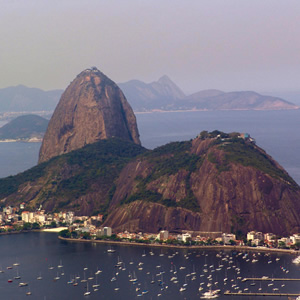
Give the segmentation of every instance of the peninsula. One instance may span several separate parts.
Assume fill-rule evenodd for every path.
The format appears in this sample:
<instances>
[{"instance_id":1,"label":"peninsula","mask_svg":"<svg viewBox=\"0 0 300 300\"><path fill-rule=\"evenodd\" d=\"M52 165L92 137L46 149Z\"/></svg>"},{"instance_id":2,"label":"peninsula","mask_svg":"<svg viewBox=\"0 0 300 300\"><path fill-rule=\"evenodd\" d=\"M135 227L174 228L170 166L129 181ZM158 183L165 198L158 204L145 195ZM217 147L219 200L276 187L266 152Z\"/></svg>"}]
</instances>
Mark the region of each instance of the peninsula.
<instances>
[{"instance_id":1,"label":"peninsula","mask_svg":"<svg viewBox=\"0 0 300 300\"><path fill-rule=\"evenodd\" d=\"M219 232L235 234L238 238L254 230L284 236L300 233L300 187L279 164L255 143L255 139L248 133L225 133L217 130L210 132L202 130L194 139L170 143L152 150L148 150L141 146L135 116L125 97L116 84L94 67L80 73L65 91L49 123L40 152L40 159L38 165L18 175L0 179L0 200L3 206L17 206L23 203L26 211L42 209L49 213L73 211L76 215L94 216L103 215L103 226L113 228L117 232L159 232L163 230L180 233L184 231Z\"/></svg>"}]
</instances>

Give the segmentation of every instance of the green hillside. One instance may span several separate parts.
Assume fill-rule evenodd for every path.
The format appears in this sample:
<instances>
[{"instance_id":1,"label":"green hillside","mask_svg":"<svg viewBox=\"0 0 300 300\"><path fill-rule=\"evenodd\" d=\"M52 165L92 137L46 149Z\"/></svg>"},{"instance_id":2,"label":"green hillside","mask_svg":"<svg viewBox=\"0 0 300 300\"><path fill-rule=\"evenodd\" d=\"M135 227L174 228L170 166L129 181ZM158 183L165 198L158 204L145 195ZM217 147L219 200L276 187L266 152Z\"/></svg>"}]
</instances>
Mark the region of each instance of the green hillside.
<instances>
[{"instance_id":1,"label":"green hillside","mask_svg":"<svg viewBox=\"0 0 300 300\"><path fill-rule=\"evenodd\" d=\"M48 120L37 115L25 115L16 118L2 127L0 129L0 140L9 139L27 139L35 137L38 138L42 138L47 128L48 124Z\"/></svg>"}]
</instances>

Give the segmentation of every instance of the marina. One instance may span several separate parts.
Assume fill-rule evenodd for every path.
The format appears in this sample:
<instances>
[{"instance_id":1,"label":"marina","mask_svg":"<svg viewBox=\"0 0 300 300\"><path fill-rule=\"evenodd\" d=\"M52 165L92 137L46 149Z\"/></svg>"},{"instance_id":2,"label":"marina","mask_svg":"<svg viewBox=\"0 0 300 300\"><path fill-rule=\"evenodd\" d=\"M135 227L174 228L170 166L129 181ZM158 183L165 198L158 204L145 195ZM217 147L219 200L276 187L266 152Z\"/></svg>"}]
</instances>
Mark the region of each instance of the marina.
<instances>
[{"instance_id":1,"label":"marina","mask_svg":"<svg viewBox=\"0 0 300 300\"><path fill-rule=\"evenodd\" d=\"M4 298L28 299L28 291L33 299L121 299L134 299L142 297L151 300L156 299L177 300L210 299L214 298L227 299L231 296L235 299L246 299L264 297L268 299L285 299L299 295L299 265L293 262L295 256L290 254L228 250L179 249L167 248L133 247L126 245L107 245L100 243L71 243L58 239L55 233L32 232L25 235L1 236L1 245L0 254L7 249L12 249L0 263L3 267L3 273L0 273L0 290ZM18 269L20 277L18 281L14 278ZM13 266L17 256L19 266ZM36 245L32 252L32 244ZM22 248L22 256L18 250Z\"/></svg>"},{"instance_id":2,"label":"marina","mask_svg":"<svg viewBox=\"0 0 300 300\"><path fill-rule=\"evenodd\" d=\"M300 281L300 278L243 278L243 281Z\"/></svg>"},{"instance_id":3,"label":"marina","mask_svg":"<svg viewBox=\"0 0 300 300\"><path fill-rule=\"evenodd\" d=\"M224 295L227 296L252 296L269 297L295 297L300 296L300 293L296 294L288 293L239 293L229 292L225 292Z\"/></svg>"}]
</instances>

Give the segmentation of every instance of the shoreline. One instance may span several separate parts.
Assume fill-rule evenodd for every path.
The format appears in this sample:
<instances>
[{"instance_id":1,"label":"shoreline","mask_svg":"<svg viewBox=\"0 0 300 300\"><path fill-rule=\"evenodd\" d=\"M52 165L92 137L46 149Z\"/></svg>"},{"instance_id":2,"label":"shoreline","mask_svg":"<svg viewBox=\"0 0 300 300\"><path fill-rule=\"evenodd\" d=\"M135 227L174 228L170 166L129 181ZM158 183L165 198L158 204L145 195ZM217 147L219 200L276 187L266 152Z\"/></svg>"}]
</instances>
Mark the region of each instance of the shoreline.
<instances>
[{"instance_id":1,"label":"shoreline","mask_svg":"<svg viewBox=\"0 0 300 300\"><path fill-rule=\"evenodd\" d=\"M157 244L151 244L131 242L118 241L100 240L90 240L80 239L66 238L59 236L58 239L69 242L90 243L111 244L129 246L138 246L160 248L186 249L191 249L196 250L194 249L209 250L229 250L244 251L267 252L287 253L291 254L300 255L300 250L269 248L250 247L246 246L234 246L228 245L224 246L220 245L214 246L215 245L205 246L185 246L179 245Z\"/></svg>"},{"instance_id":2,"label":"shoreline","mask_svg":"<svg viewBox=\"0 0 300 300\"><path fill-rule=\"evenodd\" d=\"M227 109L193 109L179 110L181 109L175 110L167 110L155 109L147 111L134 111L134 114L142 114L161 113L167 113L186 112L207 112L226 111L280 111L295 110L299 110L300 108L300 106L295 107L297 108L277 108L261 109L249 109L245 108Z\"/></svg>"},{"instance_id":3,"label":"shoreline","mask_svg":"<svg viewBox=\"0 0 300 300\"><path fill-rule=\"evenodd\" d=\"M31 139L8 139L0 140L0 143L18 143L16 142L23 143L38 143L42 142L42 139L38 138L33 138Z\"/></svg>"},{"instance_id":4,"label":"shoreline","mask_svg":"<svg viewBox=\"0 0 300 300\"><path fill-rule=\"evenodd\" d=\"M34 232L40 232L53 233L57 233L61 231L61 230L68 229L67 227L55 227L57 228L35 229L28 230L14 231L8 231L0 232L0 236L3 235L18 234Z\"/></svg>"}]
</instances>

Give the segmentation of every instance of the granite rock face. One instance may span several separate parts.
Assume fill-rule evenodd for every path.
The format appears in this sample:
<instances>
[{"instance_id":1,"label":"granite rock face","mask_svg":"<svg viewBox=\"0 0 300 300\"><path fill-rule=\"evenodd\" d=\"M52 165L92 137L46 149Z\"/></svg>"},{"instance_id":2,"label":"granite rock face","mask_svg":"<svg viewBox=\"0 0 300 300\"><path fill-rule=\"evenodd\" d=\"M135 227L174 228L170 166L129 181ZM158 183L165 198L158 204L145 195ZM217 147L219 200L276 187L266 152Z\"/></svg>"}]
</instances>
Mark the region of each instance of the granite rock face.
<instances>
[{"instance_id":1,"label":"granite rock face","mask_svg":"<svg viewBox=\"0 0 300 300\"><path fill-rule=\"evenodd\" d=\"M126 230L133 232L145 232L156 233L163 229L173 232L188 230L202 232L231 232L244 234L253 230L285 236L300 232L300 187L278 163L252 141L237 137L237 133L223 134L202 132L198 137L190 141L170 143L152 150L148 150L136 144L118 139L105 139L64 155L56 157L16 176L0 179L0 200L7 205L18 206L25 201L27 210L33 210L42 206L46 212L65 211L73 211L78 215L94 215L101 213L107 216L103 225L112 227L115 232Z\"/></svg>"},{"instance_id":2,"label":"granite rock face","mask_svg":"<svg viewBox=\"0 0 300 300\"><path fill-rule=\"evenodd\" d=\"M56 108L47 128L40 151L39 158L39 163L46 161L53 157L81 148L87 144L93 143L99 140L115 137L131 141L140 145L139 135L135 116L123 93L115 83L97 69L93 68L84 70L70 84L63 94Z\"/></svg>"},{"instance_id":3,"label":"granite rock face","mask_svg":"<svg viewBox=\"0 0 300 300\"><path fill-rule=\"evenodd\" d=\"M157 232L163 229L175 232L182 230L191 230L205 232L247 232L253 230L264 232L271 232L282 235L299 232L300 228L300 190L298 185L292 180L281 166L256 145L232 144L227 140L217 143L216 139L205 139L197 138L192 141L190 150L186 151L186 157L191 154L200 158L195 169L191 171L185 166L169 174L163 174L161 167L158 172L153 172L158 164L171 159L173 154L162 154L162 160L145 157L130 163L122 170L116 183L116 189L110 205L108 217L104 225L120 230L126 230L148 232ZM155 204L148 196L149 192L162 198ZM190 205L183 205L188 198L188 202L194 201L196 209L188 209ZM224 151L231 146L238 149L230 159L231 151ZM233 160L240 154L239 160ZM255 158L260 163L255 165Z\"/></svg>"}]
</instances>

